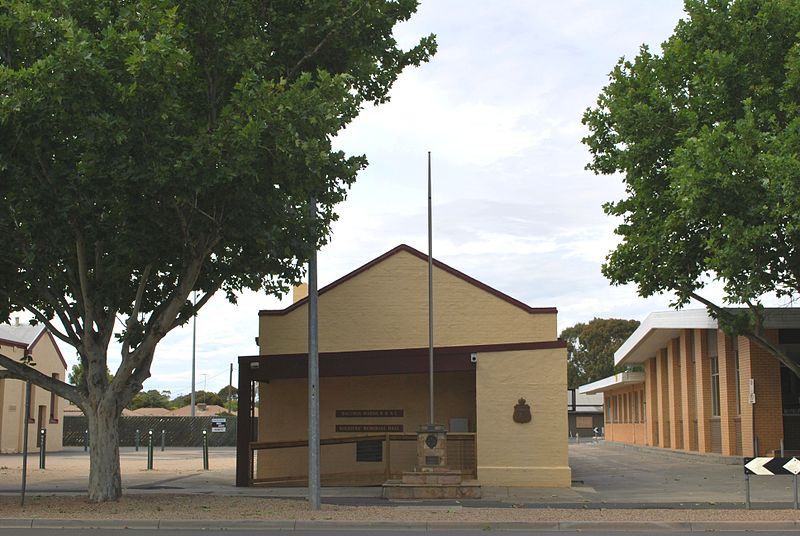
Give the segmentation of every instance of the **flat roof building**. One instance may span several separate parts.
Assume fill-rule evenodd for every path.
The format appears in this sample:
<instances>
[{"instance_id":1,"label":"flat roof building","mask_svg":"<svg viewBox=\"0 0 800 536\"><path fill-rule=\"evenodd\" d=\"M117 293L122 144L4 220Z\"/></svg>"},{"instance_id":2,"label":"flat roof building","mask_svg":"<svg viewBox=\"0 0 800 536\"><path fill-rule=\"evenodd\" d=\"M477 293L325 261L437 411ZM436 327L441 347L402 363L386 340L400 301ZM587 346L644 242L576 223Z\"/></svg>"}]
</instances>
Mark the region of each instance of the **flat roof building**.
<instances>
[{"instance_id":1,"label":"flat roof building","mask_svg":"<svg viewBox=\"0 0 800 536\"><path fill-rule=\"evenodd\" d=\"M771 454L782 449L800 452L800 379L765 349L746 337L732 337L725 334L705 309L652 313L615 353L615 364L629 366L629 371L582 386L578 390L584 394L603 393L605 397L605 435L607 440L681 450L737 456L755 456ZM800 309L771 308L764 311L766 336L792 358L800 361Z\"/></svg>"}]
</instances>

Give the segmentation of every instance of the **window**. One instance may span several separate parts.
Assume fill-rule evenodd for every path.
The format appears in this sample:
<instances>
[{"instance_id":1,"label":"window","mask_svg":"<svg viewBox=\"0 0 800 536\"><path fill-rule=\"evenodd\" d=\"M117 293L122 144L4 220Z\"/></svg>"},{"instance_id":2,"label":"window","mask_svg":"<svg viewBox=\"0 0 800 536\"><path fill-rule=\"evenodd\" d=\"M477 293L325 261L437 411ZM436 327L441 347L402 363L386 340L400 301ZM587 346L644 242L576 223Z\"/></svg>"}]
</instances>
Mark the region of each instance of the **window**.
<instances>
[{"instance_id":1,"label":"window","mask_svg":"<svg viewBox=\"0 0 800 536\"><path fill-rule=\"evenodd\" d=\"M646 413L645 408L646 410L645 401L644 390L640 390L640 398L641 422L646 422Z\"/></svg>"},{"instance_id":2,"label":"window","mask_svg":"<svg viewBox=\"0 0 800 536\"><path fill-rule=\"evenodd\" d=\"M58 398L55 393L51 391L50 396L50 408L49 423L58 423L58 410L57 404L58 402ZM60 376L56 373L52 373L52 379L58 380Z\"/></svg>"},{"instance_id":3,"label":"window","mask_svg":"<svg viewBox=\"0 0 800 536\"><path fill-rule=\"evenodd\" d=\"M360 441L356 442L356 462L382 462L382 440L371 440L369 441Z\"/></svg>"},{"instance_id":4,"label":"window","mask_svg":"<svg viewBox=\"0 0 800 536\"><path fill-rule=\"evenodd\" d=\"M717 356L715 356L710 358L711 364L711 401L712 405L711 412L711 416L721 416L720 407L720 393L719 370L719 361Z\"/></svg>"},{"instance_id":5,"label":"window","mask_svg":"<svg viewBox=\"0 0 800 536\"><path fill-rule=\"evenodd\" d=\"M720 416L720 391L719 370L717 330L706 330L707 340L707 348L710 361L711 375L711 416Z\"/></svg>"},{"instance_id":6,"label":"window","mask_svg":"<svg viewBox=\"0 0 800 536\"><path fill-rule=\"evenodd\" d=\"M639 393L637 390L633 395L634 418L634 422L638 423L639 421Z\"/></svg>"}]
</instances>

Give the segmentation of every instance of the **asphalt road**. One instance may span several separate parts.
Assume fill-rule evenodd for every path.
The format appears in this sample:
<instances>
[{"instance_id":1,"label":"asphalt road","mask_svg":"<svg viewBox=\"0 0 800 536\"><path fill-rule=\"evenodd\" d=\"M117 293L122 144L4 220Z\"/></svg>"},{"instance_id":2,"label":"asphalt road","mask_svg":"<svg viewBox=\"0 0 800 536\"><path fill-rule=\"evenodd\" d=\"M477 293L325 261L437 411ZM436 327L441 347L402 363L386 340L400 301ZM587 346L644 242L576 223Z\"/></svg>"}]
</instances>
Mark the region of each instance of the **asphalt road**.
<instances>
[{"instance_id":1,"label":"asphalt road","mask_svg":"<svg viewBox=\"0 0 800 536\"><path fill-rule=\"evenodd\" d=\"M361 536L417 536L421 534L434 534L438 536L483 536L492 532L518 535L547 536L576 536L589 534L599 536L609 536L641 534L641 531L600 531L596 532L583 530L577 531L493 531L488 527L481 530L404 530L400 529L376 530L368 528L355 530L350 526L346 529L298 530L224 530L203 530L202 535L207 536L319 536L331 534L357 534ZM108 529L16 529L0 529L0 536L104 536L110 533ZM128 529L123 531L125 536L185 536L192 533L197 529L149 530ZM756 531L760 536L797 534L796 531ZM742 531L714 531L715 536L742 536ZM693 532L656 530L657 534L694 534Z\"/></svg>"}]
</instances>

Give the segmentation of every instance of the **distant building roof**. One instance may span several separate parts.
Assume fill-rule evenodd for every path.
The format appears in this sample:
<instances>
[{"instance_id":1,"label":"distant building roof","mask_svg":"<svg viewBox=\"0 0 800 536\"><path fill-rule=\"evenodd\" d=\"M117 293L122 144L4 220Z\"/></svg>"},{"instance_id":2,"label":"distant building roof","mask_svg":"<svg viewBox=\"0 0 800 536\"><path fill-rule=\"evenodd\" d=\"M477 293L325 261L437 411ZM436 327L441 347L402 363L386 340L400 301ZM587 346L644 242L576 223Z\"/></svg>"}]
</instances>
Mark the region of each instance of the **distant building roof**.
<instances>
[{"instance_id":1,"label":"distant building roof","mask_svg":"<svg viewBox=\"0 0 800 536\"><path fill-rule=\"evenodd\" d=\"M218 405L211 405L197 404L195 410L195 416L213 416L227 411L227 409ZM173 410L172 415L177 416L191 416L191 405L186 405L186 406Z\"/></svg>"},{"instance_id":2,"label":"distant building roof","mask_svg":"<svg viewBox=\"0 0 800 536\"><path fill-rule=\"evenodd\" d=\"M45 329L43 325L33 326L29 324L12 325L3 323L5 324L0 324L0 341L6 341L17 345L26 347L34 342L41 334Z\"/></svg>"},{"instance_id":3,"label":"distant building roof","mask_svg":"<svg viewBox=\"0 0 800 536\"><path fill-rule=\"evenodd\" d=\"M627 371L587 384L583 385L578 388L578 393L590 395L603 392L610 389L628 385L645 383L645 372Z\"/></svg>"}]
</instances>

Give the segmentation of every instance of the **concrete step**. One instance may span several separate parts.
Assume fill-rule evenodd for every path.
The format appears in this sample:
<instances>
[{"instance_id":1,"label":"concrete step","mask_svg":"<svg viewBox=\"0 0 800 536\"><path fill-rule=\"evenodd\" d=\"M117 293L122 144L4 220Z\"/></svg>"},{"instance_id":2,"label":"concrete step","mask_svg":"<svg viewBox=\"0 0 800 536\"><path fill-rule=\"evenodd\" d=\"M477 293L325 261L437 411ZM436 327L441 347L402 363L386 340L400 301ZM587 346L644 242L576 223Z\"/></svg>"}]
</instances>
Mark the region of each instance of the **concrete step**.
<instances>
[{"instance_id":1,"label":"concrete step","mask_svg":"<svg viewBox=\"0 0 800 536\"><path fill-rule=\"evenodd\" d=\"M479 482L475 480L465 480L455 484L443 484L439 483L435 484L407 484L400 480L391 480L383 483L383 497L389 499L459 499L463 498L476 499L481 498L481 487Z\"/></svg>"}]
</instances>

